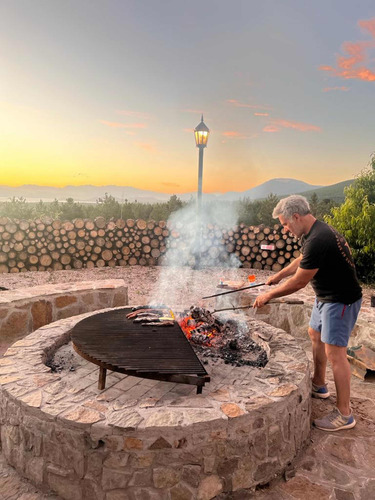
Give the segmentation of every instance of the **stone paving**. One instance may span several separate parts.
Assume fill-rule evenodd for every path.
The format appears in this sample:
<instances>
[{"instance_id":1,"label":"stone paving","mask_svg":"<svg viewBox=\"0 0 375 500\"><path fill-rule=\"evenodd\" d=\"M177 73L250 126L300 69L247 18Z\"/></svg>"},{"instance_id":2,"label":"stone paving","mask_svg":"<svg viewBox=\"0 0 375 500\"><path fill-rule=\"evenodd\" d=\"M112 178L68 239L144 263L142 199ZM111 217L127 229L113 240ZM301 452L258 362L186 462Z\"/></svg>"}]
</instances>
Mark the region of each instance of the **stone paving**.
<instances>
[{"instance_id":1,"label":"stone paving","mask_svg":"<svg viewBox=\"0 0 375 500\"><path fill-rule=\"evenodd\" d=\"M352 376L352 405L358 425L353 429L332 434L312 429L310 442L289 468L286 474L287 481L283 478L276 479L267 486L255 492L249 492L246 496L242 494L217 495L217 499L240 500L245 499L268 500L372 500L375 496L375 432L375 384L371 382L364 382ZM58 500L57 496L40 493L28 482L20 478L14 470L6 464L0 455L0 500ZM331 397L325 401L312 399L312 419L330 410L334 403L334 387L330 370L328 370L328 380ZM369 308L369 299L364 304L368 323L372 326L375 310ZM301 340L309 357L311 358L309 343ZM72 273L73 280L77 280L77 273ZM9 276L9 283L15 277ZM133 292L138 293L135 286ZM61 279L60 273L56 279ZM140 290L139 296L144 295ZM144 270L137 270L137 274ZM153 271L147 268L148 273Z\"/></svg>"}]
</instances>

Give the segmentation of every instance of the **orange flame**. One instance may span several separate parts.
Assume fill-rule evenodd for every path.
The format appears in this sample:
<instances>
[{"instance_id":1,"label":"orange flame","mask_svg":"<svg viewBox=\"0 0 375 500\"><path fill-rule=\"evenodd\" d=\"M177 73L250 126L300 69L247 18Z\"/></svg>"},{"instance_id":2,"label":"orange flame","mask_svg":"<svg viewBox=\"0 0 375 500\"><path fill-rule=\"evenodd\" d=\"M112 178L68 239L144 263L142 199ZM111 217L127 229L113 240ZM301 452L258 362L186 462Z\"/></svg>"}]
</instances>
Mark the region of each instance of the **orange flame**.
<instances>
[{"instance_id":1,"label":"orange flame","mask_svg":"<svg viewBox=\"0 0 375 500\"><path fill-rule=\"evenodd\" d=\"M187 339L190 340L193 334L193 332L204 324L203 322L196 322L191 316L187 316L182 318L178 320L179 325L183 331ZM199 333L205 334L211 341L205 343L206 346L211 346L216 337L219 332L214 328L213 329L204 331ZM191 325L187 324L191 321L192 323Z\"/></svg>"}]
</instances>

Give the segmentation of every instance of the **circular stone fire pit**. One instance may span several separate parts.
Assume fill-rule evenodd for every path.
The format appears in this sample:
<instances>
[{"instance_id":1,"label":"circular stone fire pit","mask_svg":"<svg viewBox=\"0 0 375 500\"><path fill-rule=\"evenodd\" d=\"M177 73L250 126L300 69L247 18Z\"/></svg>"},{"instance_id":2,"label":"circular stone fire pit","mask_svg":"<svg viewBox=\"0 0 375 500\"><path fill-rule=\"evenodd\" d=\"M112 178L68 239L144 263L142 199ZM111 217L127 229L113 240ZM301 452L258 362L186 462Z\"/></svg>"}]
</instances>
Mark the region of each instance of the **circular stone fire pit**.
<instances>
[{"instance_id":1,"label":"circular stone fire pit","mask_svg":"<svg viewBox=\"0 0 375 500\"><path fill-rule=\"evenodd\" d=\"M264 368L226 365L221 359L208 359L205 366L212 380L204 387L202 395L197 395L194 386L138 378L117 373L108 373L105 391L98 390L98 366L78 357L72 369L54 373L47 365L59 348L70 349L70 332L77 322L96 313L87 313L42 327L12 346L0 361L1 376L0 411L2 450L8 462L40 488L51 489L67 500L167 499L211 499L223 492L240 491L264 484L283 471L302 447L310 432L310 386L307 357L291 335L260 321L248 319L250 334L268 353L269 361Z\"/></svg>"}]
</instances>

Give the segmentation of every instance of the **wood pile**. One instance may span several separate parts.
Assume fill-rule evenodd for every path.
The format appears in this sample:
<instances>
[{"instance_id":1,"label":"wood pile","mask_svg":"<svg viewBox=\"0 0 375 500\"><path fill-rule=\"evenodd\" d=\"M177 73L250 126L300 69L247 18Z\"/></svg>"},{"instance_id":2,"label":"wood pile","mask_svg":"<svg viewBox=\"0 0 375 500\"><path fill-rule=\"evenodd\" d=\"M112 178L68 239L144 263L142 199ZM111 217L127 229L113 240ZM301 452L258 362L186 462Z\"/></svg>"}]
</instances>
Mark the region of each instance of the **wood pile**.
<instances>
[{"instance_id":1,"label":"wood pile","mask_svg":"<svg viewBox=\"0 0 375 500\"><path fill-rule=\"evenodd\" d=\"M218 226L209 224L202 232L200 249L202 261L210 265L213 261L218 265L228 261L228 256L235 255L240 261L242 266L251 268L278 271L287 265L300 255L300 245L297 239L283 229L279 224L275 224L272 228L264 226L248 226L240 224L229 230L223 230ZM185 246L183 228L178 222L171 232L167 245L177 253ZM187 264L191 264L190 260Z\"/></svg>"},{"instance_id":2,"label":"wood pile","mask_svg":"<svg viewBox=\"0 0 375 500\"><path fill-rule=\"evenodd\" d=\"M98 217L94 220L78 219L71 221L61 221L46 217L34 220L11 220L6 217L0 217L0 273L7 272L15 273L19 272L89 268L109 266L160 265L167 249L179 253L182 246L190 245L184 239L185 235L182 226L169 228L165 221L125 220L121 219L106 221L104 217ZM285 233L278 224L271 228L262 226L256 227L241 224L230 230L224 230L211 224L202 232L201 251L207 262L218 265L226 260L231 254L235 254L245 267L278 271L299 255L299 245L296 239Z\"/></svg>"},{"instance_id":3,"label":"wood pile","mask_svg":"<svg viewBox=\"0 0 375 500\"><path fill-rule=\"evenodd\" d=\"M109 266L144 265L157 265L158 259L166 250L165 242L169 232L164 221L160 222L128 219L128 220L119 219L107 222L104 217L98 217L94 220L77 219L70 221L53 220L47 217L31 221L23 220L11 220L5 217L0 217L0 272L12 272L56 270L89 268Z\"/></svg>"}]
</instances>

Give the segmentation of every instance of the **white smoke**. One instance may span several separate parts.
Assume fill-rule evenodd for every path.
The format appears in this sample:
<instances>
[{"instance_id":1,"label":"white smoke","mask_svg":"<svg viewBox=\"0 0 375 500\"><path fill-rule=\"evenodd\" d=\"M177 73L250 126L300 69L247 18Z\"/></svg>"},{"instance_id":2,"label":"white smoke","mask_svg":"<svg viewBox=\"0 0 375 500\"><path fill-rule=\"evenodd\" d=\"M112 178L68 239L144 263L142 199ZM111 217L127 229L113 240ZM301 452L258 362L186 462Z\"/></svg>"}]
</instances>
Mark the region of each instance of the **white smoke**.
<instances>
[{"instance_id":1,"label":"white smoke","mask_svg":"<svg viewBox=\"0 0 375 500\"><path fill-rule=\"evenodd\" d=\"M226 270L226 275L231 274L231 278L235 279L241 262L236 255L227 249L224 239L224 234L236 227L238 216L234 203L212 202L202 205L201 217L199 217L196 204L191 204L173 213L168 221L170 235L166 243L167 249L162 261L162 268L158 282L154 285L152 304L176 305L176 297L181 296L181 290L185 291L183 300L187 304L192 305L192 297L199 296L199 292L202 287L201 279L204 279L204 273L197 279L197 269L218 268L218 280L222 270Z\"/></svg>"}]
</instances>

